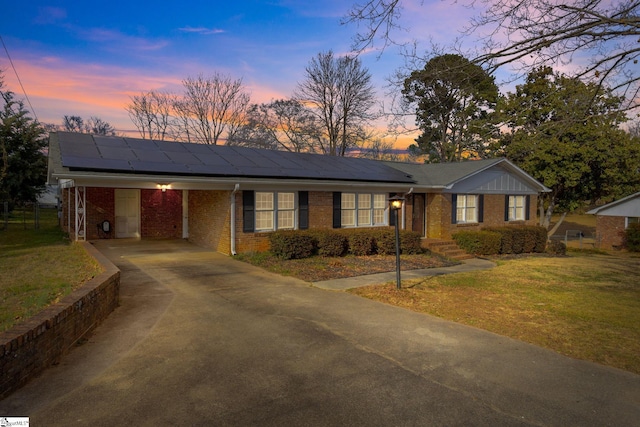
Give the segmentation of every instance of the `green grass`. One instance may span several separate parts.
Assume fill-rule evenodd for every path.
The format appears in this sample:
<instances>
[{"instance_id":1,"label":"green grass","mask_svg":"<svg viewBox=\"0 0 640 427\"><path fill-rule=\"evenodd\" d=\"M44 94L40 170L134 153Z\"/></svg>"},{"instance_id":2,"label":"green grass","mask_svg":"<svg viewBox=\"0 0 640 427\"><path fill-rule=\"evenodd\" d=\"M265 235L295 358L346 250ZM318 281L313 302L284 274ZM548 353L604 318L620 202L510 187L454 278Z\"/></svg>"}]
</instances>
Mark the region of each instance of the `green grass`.
<instances>
[{"instance_id":1,"label":"green grass","mask_svg":"<svg viewBox=\"0 0 640 427\"><path fill-rule=\"evenodd\" d=\"M96 275L100 273L100 267L86 252L81 246L70 242L57 223L57 213L55 209L41 209L40 214L39 229L35 229L33 212L13 211L8 228L4 229L4 217L0 226L0 331L4 331L36 314L49 305L54 303Z\"/></svg>"},{"instance_id":2,"label":"green grass","mask_svg":"<svg viewBox=\"0 0 640 427\"><path fill-rule=\"evenodd\" d=\"M572 357L640 373L640 256L623 253L607 255L596 253L574 251L567 257L532 257L499 261L498 266L491 270L435 277L404 282L404 289L397 291L393 284L373 287L354 289L352 293L480 328L544 347Z\"/></svg>"}]
</instances>

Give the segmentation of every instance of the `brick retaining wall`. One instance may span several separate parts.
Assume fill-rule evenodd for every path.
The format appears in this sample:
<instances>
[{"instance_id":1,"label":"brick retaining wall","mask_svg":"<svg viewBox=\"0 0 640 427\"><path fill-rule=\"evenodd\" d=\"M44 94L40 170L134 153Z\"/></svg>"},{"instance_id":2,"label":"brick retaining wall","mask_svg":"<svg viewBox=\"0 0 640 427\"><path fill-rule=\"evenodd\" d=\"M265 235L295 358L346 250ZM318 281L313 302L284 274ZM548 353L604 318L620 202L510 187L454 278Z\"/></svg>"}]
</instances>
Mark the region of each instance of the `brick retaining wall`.
<instances>
[{"instance_id":1,"label":"brick retaining wall","mask_svg":"<svg viewBox=\"0 0 640 427\"><path fill-rule=\"evenodd\" d=\"M48 307L26 322L0 334L0 399L19 388L48 367L59 362L60 358L76 344L81 338L89 333L97 326L119 305L120 271L89 243L81 243L90 255L94 257L102 266L105 271L65 297L59 302Z\"/></svg>"}]
</instances>

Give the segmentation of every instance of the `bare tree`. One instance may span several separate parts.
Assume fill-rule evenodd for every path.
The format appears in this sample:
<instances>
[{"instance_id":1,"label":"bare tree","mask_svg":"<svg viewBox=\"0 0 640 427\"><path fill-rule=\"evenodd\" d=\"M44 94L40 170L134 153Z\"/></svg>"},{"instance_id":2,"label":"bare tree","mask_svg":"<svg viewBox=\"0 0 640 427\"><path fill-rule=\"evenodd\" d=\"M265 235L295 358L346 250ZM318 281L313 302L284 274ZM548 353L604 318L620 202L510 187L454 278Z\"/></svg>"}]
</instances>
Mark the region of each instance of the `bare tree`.
<instances>
[{"instance_id":1,"label":"bare tree","mask_svg":"<svg viewBox=\"0 0 640 427\"><path fill-rule=\"evenodd\" d=\"M152 139L161 140L170 139L170 132L172 128L172 123L175 119L172 118L175 96L169 93L152 90L131 97L131 103L125 106L131 120L138 130L143 139Z\"/></svg>"},{"instance_id":2,"label":"bare tree","mask_svg":"<svg viewBox=\"0 0 640 427\"><path fill-rule=\"evenodd\" d=\"M305 71L306 77L304 81L298 84L294 98L309 108L321 123L324 129L324 134L320 141L321 149L325 154L344 156L348 148L356 145L357 138L363 133L363 129L373 117L370 111L375 101L375 95L369 71L362 67L361 61L356 57L347 56L336 58L332 51L325 53L320 53L311 60Z\"/></svg>"},{"instance_id":3,"label":"bare tree","mask_svg":"<svg viewBox=\"0 0 640 427\"><path fill-rule=\"evenodd\" d=\"M297 100L290 100L282 99L272 101L268 104L252 105L248 110L245 122L234 136L227 141L228 145L238 145L297 152L318 152L319 141L322 133L319 121L313 113Z\"/></svg>"},{"instance_id":4,"label":"bare tree","mask_svg":"<svg viewBox=\"0 0 640 427\"><path fill-rule=\"evenodd\" d=\"M62 123L63 130L70 132L85 133L86 127L83 119L79 116L69 116L65 115L63 118L63 125Z\"/></svg>"},{"instance_id":5,"label":"bare tree","mask_svg":"<svg viewBox=\"0 0 640 427\"><path fill-rule=\"evenodd\" d=\"M217 73L207 79L201 75L195 78L190 77L182 81L185 89L184 97L177 112L188 131L195 141L208 144L217 144L226 131L227 136L232 136L242 123L250 99L248 94L244 92L241 79L234 79Z\"/></svg>"},{"instance_id":6,"label":"bare tree","mask_svg":"<svg viewBox=\"0 0 640 427\"><path fill-rule=\"evenodd\" d=\"M61 129L69 132L88 133L97 135L112 136L116 136L116 130L112 125L98 117L92 116L86 121L80 116L73 116L64 115Z\"/></svg>"},{"instance_id":7,"label":"bare tree","mask_svg":"<svg viewBox=\"0 0 640 427\"><path fill-rule=\"evenodd\" d=\"M640 0L571 0L567 1L547 0L480 0L485 6L484 12L471 22L466 29L468 34L478 34L485 50L474 58L473 62L490 67L489 71L508 65L516 66L522 76L542 65L558 65L572 62L576 69L574 76L620 92L628 100L623 109L638 107L640 83L637 64L640 54L638 39L640 35ZM355 39L356 49L363 49L371 45L379 36L386 46L393 43L393 30L398 29L402 11L402 0L371 0L353 6L344 22L362 24L363 29ZM589 58L585 64L580 64L579 57L584 54ZM474 0L467 0L470 5Z\"/></svg>"}]
</instances>

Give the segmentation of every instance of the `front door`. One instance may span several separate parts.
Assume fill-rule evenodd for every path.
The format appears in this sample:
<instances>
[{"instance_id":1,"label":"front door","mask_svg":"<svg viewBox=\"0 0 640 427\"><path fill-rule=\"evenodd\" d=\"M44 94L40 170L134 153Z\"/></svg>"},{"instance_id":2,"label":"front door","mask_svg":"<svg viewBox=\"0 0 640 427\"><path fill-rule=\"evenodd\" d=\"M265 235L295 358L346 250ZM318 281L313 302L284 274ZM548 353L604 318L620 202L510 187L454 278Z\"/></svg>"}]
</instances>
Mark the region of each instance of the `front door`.
<instances>
[{"instance_id":1,"label":"front door","mask_svg":"<svg viewBox=\"0 0 640 427\"><path fill-rule=\"evenodd\" d=\"M413 202L412 225L412 231L417 232L422 236L426 236L425 231L425 193L415 193L413 196Z\"/></svg>"},{"instance_id":2,"label":"front door","mask_svg":"<svg viewBox=\"0 0 640 427\"><path fill-rule=\"evenodd\" d=\"M140 238L140 192L136 189L115 189L115 234L116 238Z\"/></svg>"}]
</instances>

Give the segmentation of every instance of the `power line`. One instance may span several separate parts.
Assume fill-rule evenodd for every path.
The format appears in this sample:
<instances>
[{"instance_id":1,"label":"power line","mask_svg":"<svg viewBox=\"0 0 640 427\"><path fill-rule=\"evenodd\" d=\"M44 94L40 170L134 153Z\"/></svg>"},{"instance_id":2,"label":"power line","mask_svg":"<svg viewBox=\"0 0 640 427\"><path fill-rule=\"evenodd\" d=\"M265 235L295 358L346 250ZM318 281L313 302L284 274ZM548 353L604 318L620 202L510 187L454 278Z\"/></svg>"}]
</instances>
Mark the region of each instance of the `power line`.
<instances>
[{"instance_id":1,"label":"power line","mask_svg":"<svg viewBox=\"0 0 640 427\"><path fill-rule=\"evenodd\" d=\"M33 114L36 122L39 122L35 110L32 105L24 87L19 76L16 68L14 64L7 48L1 35L0 36L0 40L8 58L12 68L15 74L19 84Z\"/></svg>"}]
</instances>

